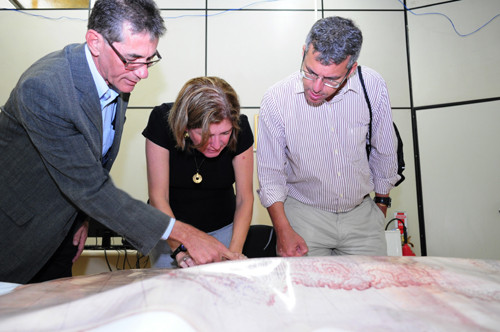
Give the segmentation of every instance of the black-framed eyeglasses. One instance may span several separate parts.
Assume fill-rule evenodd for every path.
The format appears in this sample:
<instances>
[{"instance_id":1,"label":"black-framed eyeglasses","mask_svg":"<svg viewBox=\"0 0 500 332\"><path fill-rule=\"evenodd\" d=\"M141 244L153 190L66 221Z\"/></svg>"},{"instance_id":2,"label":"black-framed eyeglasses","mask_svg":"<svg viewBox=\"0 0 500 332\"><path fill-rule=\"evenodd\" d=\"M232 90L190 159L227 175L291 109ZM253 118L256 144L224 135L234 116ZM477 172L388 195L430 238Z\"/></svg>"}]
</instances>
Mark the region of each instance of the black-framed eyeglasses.
<instances>
[{"instance_id":1,"label":"black-framed eyeglasses","mask_svg":"<svg viewBox=\"0 0 500 332\"><path fill-rule=\"evenodd\" d=\"M314 73L309 72L304 69L303 64L305 57L305 53L301 63L300 71L302 78L309 80L314 81L321 78L323 84L328 87L336 89L340 87L342 84L347 78L350 72L352 67L349 67L346 74L340 82L338 80L334 80L322 77Z\"/></svg>"},{"instance_id":2,"label":"black-framed eyeglasses","mask_svg":"<svg viewBox=\"0 0 500 332\"><path fill-rule=\"evenodd\" d=\"M145 62L140 62L130 61L126 60L124 56L120 54L120 53L112 44L107 38L105 38L107 42L111 48L123 63L126 69L131 71L136 70L145 65L149 68L150 67L159 62L162 58L158 51L153 55L153 60Z\"/></svg>"}]
</instances>

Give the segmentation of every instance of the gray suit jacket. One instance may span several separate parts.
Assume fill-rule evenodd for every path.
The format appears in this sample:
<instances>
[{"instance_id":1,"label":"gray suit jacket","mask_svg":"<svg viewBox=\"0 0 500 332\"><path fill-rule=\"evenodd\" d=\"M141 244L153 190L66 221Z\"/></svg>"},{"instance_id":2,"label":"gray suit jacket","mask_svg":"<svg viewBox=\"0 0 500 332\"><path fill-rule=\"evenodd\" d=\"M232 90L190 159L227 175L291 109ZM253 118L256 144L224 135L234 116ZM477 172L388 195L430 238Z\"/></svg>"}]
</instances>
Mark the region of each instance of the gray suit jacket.
<instances>
[{"instance_id":1,"label":"gray suit jacket","mask_svg":"<svg viewBox=\"0 0 500 332\"><path fill-rule=\"evenodd\" d=\"M109 172L118 152L129 94L121 95L117 106L114 143L110 151L110 158L104 168L101 163L102 139L102 118L98 93L85 57L84 44L72 44L60 51L49 54L32 65L21 77L0 114L0 281L24 283L30 280L53 254L69 231L78 212L82 211L89 216L122 235L139 250L146 254L158 241L170 222L169 217L148 205L133 198L113 185Z\"/></svg>"}]
</instances>

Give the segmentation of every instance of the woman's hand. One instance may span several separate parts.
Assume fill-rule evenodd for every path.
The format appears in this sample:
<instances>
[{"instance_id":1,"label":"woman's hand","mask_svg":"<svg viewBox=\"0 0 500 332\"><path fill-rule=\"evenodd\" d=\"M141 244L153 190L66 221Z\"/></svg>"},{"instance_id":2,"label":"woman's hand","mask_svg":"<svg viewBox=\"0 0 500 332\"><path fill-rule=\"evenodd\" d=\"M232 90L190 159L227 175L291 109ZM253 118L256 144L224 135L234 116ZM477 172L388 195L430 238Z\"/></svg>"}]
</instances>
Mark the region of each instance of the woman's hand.
<instances>
[{"instance_id":1,"label":"woman's hand","mask_svg":"<svg viewBox=\"0 0 500 332\"><path fill-rule=\"evenodd\" d=\"M182 268L192 267L197 265L188 252L181 252L176 255L176 257L177 265ZM241 260L248 259L246 256L240 253L235 253L236 257L235 256L235 260ZM223 258L222 261L226 260L227 259Z\"/></svg>"},{"instance_id":2,"label":"woman's hand","mask_svg":"<svg viewBox=\"0 0 500 332\"><path fill-rule=\"evenodd\" d=\"M185 268L195 266L197 265L190 255L186 252L181 252L176 255L176 257L177 265L182 268Z\"/></svg>"},{"instance_id":3,"label":"woman's hand","mask_svg":"<svg viewBox=\"0 0 500 332\"><path fill-rule=\"evenodd\" d=\"M238 258L236 259L241 260L248 259L246 256L241 253L239 253L238 256Z\"/></svg>"}]
</instances>

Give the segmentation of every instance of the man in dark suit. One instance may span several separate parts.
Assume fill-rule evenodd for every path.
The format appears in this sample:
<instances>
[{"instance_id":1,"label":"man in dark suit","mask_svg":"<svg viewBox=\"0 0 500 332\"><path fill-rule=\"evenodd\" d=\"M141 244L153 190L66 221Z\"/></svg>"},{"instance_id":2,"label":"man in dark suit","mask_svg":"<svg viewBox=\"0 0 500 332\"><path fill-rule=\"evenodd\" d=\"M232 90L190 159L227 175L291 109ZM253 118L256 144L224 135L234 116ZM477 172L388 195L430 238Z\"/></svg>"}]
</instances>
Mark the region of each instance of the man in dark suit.
<instances>
[{"instance_id":1,"label":"man in dark suit","mask_svg":"<svg viewBox=\"0 0 500 332\"><path fill-rule=\"evenodd\" d=\"M118 153L129 95L137 83L148 76L148 68L161 59L156 47L165 30L164 22L153 0L97 0L94 5L88 24L85 44L68 45L63 50L49 54L35 63L23 74L0 113L0 235L0 281L20 283L35 282L70 276L72 263L81 254L87 235L87 219L92 218L122 235L141 252L147 254L158 241L169 237L183 244L197 264L238 258L214 238L135 199L113 185L109 172Z\"/></svg>"}]
</instances>

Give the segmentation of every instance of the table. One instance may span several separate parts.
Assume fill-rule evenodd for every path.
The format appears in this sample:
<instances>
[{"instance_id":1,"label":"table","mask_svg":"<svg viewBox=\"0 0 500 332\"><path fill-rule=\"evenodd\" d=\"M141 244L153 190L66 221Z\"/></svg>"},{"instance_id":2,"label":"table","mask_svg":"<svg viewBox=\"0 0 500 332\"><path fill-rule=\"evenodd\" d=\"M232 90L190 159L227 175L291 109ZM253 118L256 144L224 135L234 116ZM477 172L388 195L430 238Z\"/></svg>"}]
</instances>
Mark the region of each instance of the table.
<instances>
[{"instance_id":1,"label":"table","mask_svg":"<svg viewBox=\"0 0 500 332\"><path fill-rule=\"evenodd\" d=\"M500 261L431 257L389 257L338 256L334 257L260 258L210 264L187 269L147 269L118 271L56 280L39 284L19 286L7 294L0 296L0 331L218 331L315 331L319 332L332 331L500 331Z\"/></svg>"}]
</instances>

